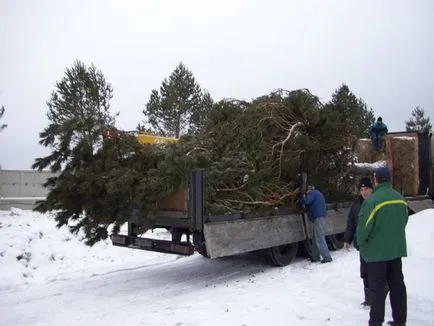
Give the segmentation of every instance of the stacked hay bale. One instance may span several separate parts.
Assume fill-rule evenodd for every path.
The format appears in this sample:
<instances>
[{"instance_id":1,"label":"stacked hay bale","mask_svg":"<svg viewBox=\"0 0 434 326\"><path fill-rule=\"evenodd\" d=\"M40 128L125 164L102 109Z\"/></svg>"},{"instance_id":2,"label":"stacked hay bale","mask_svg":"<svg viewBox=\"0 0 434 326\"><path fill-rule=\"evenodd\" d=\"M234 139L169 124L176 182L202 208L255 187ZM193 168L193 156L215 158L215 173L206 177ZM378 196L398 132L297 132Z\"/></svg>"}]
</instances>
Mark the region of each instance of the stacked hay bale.
<instances>
[{"instance_id":1,"label":"stacked hay bale","mask_svg":"<svg viewBox=\"0 0 434 326\"><path fill-rule=\"evenodd\" d=\"M395 134L387 136L386 147L389 160L392 162L392 184L394 188L402 194L408 196L417 196L419 189L419 159L418 161L419 154L418 137L416 133L412 134Z\"/></svg>"},{"instance_id":2,"label":"stacked hay bale","mask_svg":"<svg viewBox=\"0 0 434 326\"><path fill-rule=\"evenodd\" d=\"M418 133L397 133L395 134L390 134L385 137L385 151L377 152L374 151L370 139L359 139L356 145L355 150L358 163L355 164L354 171L357 175L365 174L366 175L373 173L378 167L387 165L392 172L391 181L394 188L402 194L406 196L416 196L419 191L419 154Z\"/></svg>"},{"instance_id":3,"label":"stacked hay bale","mask_svg":"<svg viewBox=\"0 0 434 326\"><path fill-rule=\"evenodd\" d=\"M356 144L355 151L358 163L371 163L373 162L374 152L372 145L371 140L367 138L363 138L358 140Z\"/></svg>"},{"instance_id":4,"label":"stacked hay bale","mask_svg":"<svg viewBox=\"0 0 434 326\"><path fill-rule=\"evenodd\" d=\"M355 147L356 161L353 168L353 172L357 175L372 175L377 168L387 165L387 156L385 152L380 152L378 153L374 151L371 140L364 138L358 140Z\"/></svg>"}]
</instances>

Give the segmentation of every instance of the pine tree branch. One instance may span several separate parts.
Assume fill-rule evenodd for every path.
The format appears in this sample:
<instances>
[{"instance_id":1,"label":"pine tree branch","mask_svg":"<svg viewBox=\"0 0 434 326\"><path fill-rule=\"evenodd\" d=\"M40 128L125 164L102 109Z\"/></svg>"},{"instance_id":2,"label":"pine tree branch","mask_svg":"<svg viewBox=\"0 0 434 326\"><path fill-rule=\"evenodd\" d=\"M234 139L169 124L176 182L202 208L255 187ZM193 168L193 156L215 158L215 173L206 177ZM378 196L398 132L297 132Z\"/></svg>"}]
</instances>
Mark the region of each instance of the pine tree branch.
<instances>
[{"instance_id":1,"label":"pine tree branch","mask_svg":"<svg viewBox=\"0 0 434 326\"><path fill-rule=\"evenodd\" d=\"M247 185L247 183L245 183L237 187L231 188L216 188L215 191L218 192L231 192L238 191L246 187Z\"/></svg>"},{"instance_id":2,"label":"pine tree branch","mask_svg":"<svg viewBox=\"0 0 434 326\"><path fill-rule=\"evenodd\" d=\"M201 150L202 151L208 152L209 154L209 150L203 147L195 147L189 151L184 155L188 156L191 155L193 152Z\"/></svg>"},{"instance_id":3,"label":"pine tree branch","mask_svg":"<svg viewBox=\"0 0 434 326\"><path fill-rule=\"evenodd\" d=\"M281 204L289 197L294 197L300 193L300 189L298 188L293 191L289 192L284 195L268 200L245 201L232 199L227 199L225 200L231 203L246 205L250 205L257 206L255 205L273 206Z\"/></svg>"},{"instance_id":4,"label":"pine tree branch","mask_svg":"<svg viewBox=\"0 0 434 326\"><path fill-rule=\"evenodd\" d=\"M282 165L284 149L285 144L288 142L291 137L293 133L297 128L304 127L304 124L301 122L297 122L291 127L287 135L283 141L277 143L272 146L272 155L273 157L275 147L279 146L280 145L281 147L279 160L280 164L279 172L278 176L278 180L280 180L281 177Z\"/></svg>"}]
</instances>

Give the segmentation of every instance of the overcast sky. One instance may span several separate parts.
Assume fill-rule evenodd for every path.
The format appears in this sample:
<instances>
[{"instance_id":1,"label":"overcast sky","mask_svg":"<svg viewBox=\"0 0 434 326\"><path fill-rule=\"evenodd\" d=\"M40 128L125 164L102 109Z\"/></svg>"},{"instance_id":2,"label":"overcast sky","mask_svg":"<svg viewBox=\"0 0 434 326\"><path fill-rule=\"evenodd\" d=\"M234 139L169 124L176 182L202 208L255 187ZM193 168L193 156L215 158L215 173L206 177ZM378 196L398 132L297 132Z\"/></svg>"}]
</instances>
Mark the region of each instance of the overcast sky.
<instances>
[{"instance_id":1,"label":"overcast sky","mask_svg":"<svg viewBox=\"0 0 434 326\"><path fill-rule=\"evenodd\" d=\"M70 67L76 58L89 65L93 62L115 89L111 107L113 112L120 111L116 126L132 131L143 118L142 111L153 88L158 88L162 80L169 75L180 61L187 65L203 88L207 89L216 101L225 97L249 99L265 94L277 88L293 89L306 87L325 101L329 100L333 91L343 83L347 83L353 92L364 99L393 131L405 130L405 123L414 107L420 105L433 120L434 112L434 1L382 0L318 0L314 1L204 0L135 0L63 0L0 0L0 105L5 105L6 111L0 122L9 125L0 135L0 164L3 169L29 169L35 158L47 155L49 150L38 144L39 134L48 123L46 117L48 100L56 82L63 78L66 67Z\"/></svg>"}]
</instances>

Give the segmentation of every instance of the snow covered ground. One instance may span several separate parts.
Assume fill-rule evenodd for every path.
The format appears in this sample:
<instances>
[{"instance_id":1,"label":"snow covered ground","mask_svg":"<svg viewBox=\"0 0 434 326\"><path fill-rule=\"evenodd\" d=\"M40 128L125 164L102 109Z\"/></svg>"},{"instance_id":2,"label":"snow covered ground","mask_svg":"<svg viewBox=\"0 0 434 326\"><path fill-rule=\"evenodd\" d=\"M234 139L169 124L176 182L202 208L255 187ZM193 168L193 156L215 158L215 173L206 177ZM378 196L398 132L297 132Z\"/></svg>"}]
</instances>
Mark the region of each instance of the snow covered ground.
<instances>
[{"instance_id":1,"label":"snow covered ground","mask_svg":"<svg viewBox=\"0 0 434 326\"><path fill-rule=\"evenodd\" d=\"M359 263L358 252L353 249L333 252L334 263L328 264L313 264L299 257L291 265L281 268L267 266L262 259L250 254L211 260L196 255L184 257L113 247L109 242L99 243L91 248L85 246L79 237L72 236L66 229L57 229L51 216L15 209L10 211L0 211L0 325L164 325L173 326L202 325L337 325L367 325L369 311L360 307L362 296L362 285L359 275ZM412 216L407 227L409 257L403 260L404 273L408 290L408 325L434 325L434 285L431 278L434 268L434 209L429 209ZM165 231L157 230L153 233L161 238L169 236ZM390 305L387 301L386 320L391 319Z\"/></svg>"}]
</instances>

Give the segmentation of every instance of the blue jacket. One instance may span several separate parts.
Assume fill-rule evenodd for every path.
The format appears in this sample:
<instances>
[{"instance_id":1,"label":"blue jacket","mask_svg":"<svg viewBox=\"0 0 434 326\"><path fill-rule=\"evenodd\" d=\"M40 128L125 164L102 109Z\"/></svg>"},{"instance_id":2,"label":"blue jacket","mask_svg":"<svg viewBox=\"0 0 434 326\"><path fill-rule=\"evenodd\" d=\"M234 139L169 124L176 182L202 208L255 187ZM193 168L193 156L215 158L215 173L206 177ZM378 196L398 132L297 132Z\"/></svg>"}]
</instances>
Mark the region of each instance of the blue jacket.
<instances>
[{"instance_id":1,"label":"blue jacket","mask_svg":"<svg viewBox=\"0 0 434 326\"><path fill-rule=\"evenodd\" d=\"M376 133L378 135L383 136L388 133L388 129L386 125L383 122L379 124L375 122L369 128L368 133L370 137L373 133Z\"/></svg>"},{"instance_id":2,"label":"blue jacket","mask_svg":"<svg viewBox=\"0 0 434 326\"><path fill-rule=\"evenodd\" d=\"M307 206L308 214L309 219L312 221L319 217L326 217L327 213L326 208L326 203L325 199L323 195L319 190L315 189L311 190L313 191L308 192L304 198L302 198L301 203Z\"/></svg>"}]
</instances>

